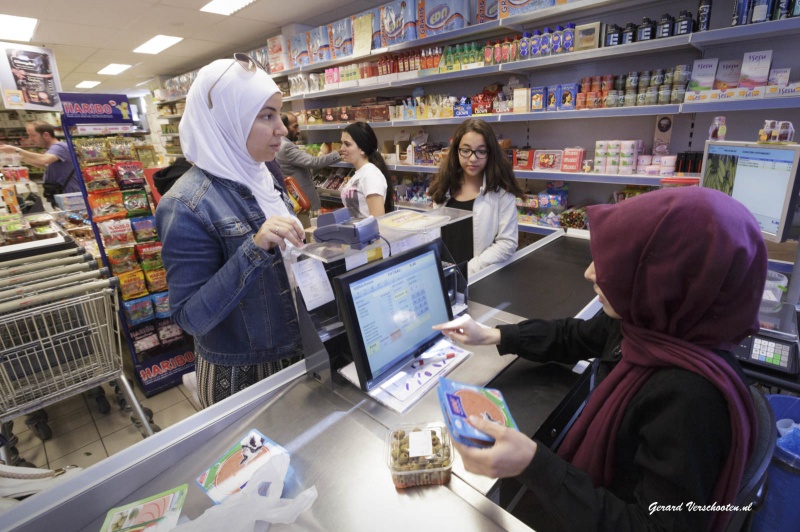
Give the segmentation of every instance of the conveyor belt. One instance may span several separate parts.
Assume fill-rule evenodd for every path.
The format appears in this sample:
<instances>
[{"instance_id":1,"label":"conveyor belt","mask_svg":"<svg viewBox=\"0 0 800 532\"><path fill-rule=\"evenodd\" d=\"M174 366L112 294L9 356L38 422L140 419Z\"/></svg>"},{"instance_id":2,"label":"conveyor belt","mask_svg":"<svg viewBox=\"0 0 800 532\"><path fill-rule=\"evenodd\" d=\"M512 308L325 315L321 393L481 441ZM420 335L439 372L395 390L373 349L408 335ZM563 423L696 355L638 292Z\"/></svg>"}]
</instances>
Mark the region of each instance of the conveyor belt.
<instances>
[{"instance_id":1,"label":"conveyor belt","mask_svg":"<svg viewBox=\"0 0 800 532\"><path fill-rule=\"evenodd\" d=\"M499 271L469 286L469 300L522 317L550 319L574 316L595 296L591 283L584 279L583 274L591 260L588 240L571 237L561 237L506 266Z\"/></svg>"}]
</instances>

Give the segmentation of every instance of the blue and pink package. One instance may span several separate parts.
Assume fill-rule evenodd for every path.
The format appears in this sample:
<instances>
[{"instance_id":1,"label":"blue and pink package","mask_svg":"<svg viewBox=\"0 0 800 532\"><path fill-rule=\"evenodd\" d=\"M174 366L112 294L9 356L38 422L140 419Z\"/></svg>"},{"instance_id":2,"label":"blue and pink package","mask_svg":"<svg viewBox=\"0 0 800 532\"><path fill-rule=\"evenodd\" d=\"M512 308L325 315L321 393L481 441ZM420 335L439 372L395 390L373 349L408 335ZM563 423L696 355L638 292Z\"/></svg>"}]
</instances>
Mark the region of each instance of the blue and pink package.
<instances>
[{"instance_id":1,"label":"blue and pink package","mask_svg":"<svg viewBox=\"0 0 800 532\"><path fill-rule=\"evenodd\" d=\"M555 6L556 4L556 0L499 0L499 15L501 19L507 17L535 11Z\"/></svg>"},{"instance_id":2,"label":"blue and pink package","mask_svg":"<svg viewBox=\"0 0 800 532\"><path fill-rule=\"evenodd\" d=\"M372 15L372 38L371 49L382 48L381 40L380 7L376 7L357 14L352 17L351 25L355 28L355 19L367 15Z\"/></svg>"},{"instance_id":3,"label":"blue and pink package","mask_svg":"<svg viewBox=\"0 0 800 532\"><path fill-rule=\"evenodd\" d=\"M158 318L170 318L169 299L168 292L161 292L159 293L151 294L150 296L154 310L155 316Z\"/></svg>"},{"instance_id":4,"label":"blue and pink package","mask_svg":"<svg viewBox=\"0 0 800 532\"><path fill-rule=\"evenodd\" d=\"M289 50L292 68L298 68L301 66L308 66L311 62L308 50L308 32L293 35L290 39Z\"/></svg>"},{"instance_id":5,"label":"blue and pink package","mask_svg":"<svg viewBox=\"0 0 800 532\"><path fill-rule=\"evenodd\" d=\"M129 325L131 326L135 326L150 320L153 319L154 315L152 303L150 296L146 296L140 298L122 302L123 310Z\"/></svg>"},{"instance_id":6,"label":"blue and pink package","mask_svg":"<svg viewBox=\"0 0 800 532\"><path fill-rule=\"evenodd\" d=\"M469 20L469 7L468 0L417 0L417 34L420 39L452 31L466 27Z\"/></svg>"},{"instance_id":7,"label":"blue and pink package","mask_svg":"<svg viewBox=\"0 0 800 532\"><path fill-rule=\"evenodd\" d=\"M340 59L353 55L353 39L352 32L351 17L347 17L328 24L328 36L331 49L331 54L333 59Z\"/></svg>"},{"instance_id":8,"label":"blue and pink package","mask_svg":"<svg viewBox=\"0 0 800 532\"><path fill-rule=\"evenodd\" d=\"M499 5L498 7L499 0L477 0L477 7L475 17L475 22L480 24L481 23L498 20Z\"/></svg>"},{"instance_id":9,"label":"blue and pink package","mask_svg":"<svg viewBox=\"0 0 800 532\"><path fill-rule=\"evenodd\" d=\"M381 43L383 47L405 42L412 41L417 39L417 6L415 0L401 0L388 3L380 7L380 19Z\"/></svg>"},{"instance_id":10,"label":"blue and pink package","mask_svg":"<svg viewBox=\"0 0 800 532\"><path fill-rule=\"evenodd\" d=\"M318 63L324 61L329 61L332 59L331 48L329 42L327 26L321 26L308 32L308 40L307 47L311 63Z\"/></svg>"}]
</instances>

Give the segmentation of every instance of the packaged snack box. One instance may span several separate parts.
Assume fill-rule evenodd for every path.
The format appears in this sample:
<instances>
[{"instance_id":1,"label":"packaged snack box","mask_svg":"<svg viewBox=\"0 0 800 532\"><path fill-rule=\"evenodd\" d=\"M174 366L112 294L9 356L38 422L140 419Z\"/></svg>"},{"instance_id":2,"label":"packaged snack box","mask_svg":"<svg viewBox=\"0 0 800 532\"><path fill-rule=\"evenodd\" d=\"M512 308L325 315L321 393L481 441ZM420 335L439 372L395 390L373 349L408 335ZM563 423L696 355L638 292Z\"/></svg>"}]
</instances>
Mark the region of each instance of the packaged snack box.
<instances>
[{"instance_id":1,"label":"packaged snack box","mask_svg":"<svg viewBox=\"0 0 800 532\"><path fill-rule=\"evenodd\" d=\"M401 0L388 3L380 7L380 17L381 45L384 47L417 39L417 18L416 4L414 0Z\"/></svg>"},{"instance_id":2,"label":"packaged snack box","mask_svg":"<svg viewBox=\"0 0 800 532\"><path fill-rule=\"evenodd\" d=\"M469 6L467 0L417 0L417 30L418 38L423 38L459 29L465 27L469 20Z\"/></svg>"}]
</instances>

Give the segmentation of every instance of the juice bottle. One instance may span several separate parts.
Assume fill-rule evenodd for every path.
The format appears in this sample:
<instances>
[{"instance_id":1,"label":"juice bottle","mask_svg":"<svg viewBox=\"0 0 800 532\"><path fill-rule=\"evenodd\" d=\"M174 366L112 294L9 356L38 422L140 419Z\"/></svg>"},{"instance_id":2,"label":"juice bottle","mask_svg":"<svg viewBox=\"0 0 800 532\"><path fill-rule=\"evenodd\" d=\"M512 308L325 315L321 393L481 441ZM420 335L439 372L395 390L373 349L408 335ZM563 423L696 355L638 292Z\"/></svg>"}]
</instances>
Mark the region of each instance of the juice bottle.
<instances>
[{"instance_id":1,"label":"juice bottle","mask_svg":"<svg viewBox=\"0 0 800 532\"><path fill-rule=\"evenodd\" d=\"M483 61L486 66L494 64L493 60L494 54L493 47L491 41L487 41L485 46L483 50Z\"/></svg>"},{"instance_id":2,"label":"juice bottle","mask_svg":"<svg viewBox=\"0 0 800 532\"><path fill-rule=\"evenodd\" d=\"M501 62L506 64L509 60L510 45L508 37L506 37L503 42L501 46Z\"/></svg>"},{"instance_id":3,"label":"juice bottle","mask_svg":"<svg viewBox=\"0 0 800 532\"><path fill-rule=\"evenodd\" d=\"M518 61L520 57L519 54L520 43L520 39L518 35L515 35L511 43L509 54L509 61Z\"/></svg>"},{"instance_id":4,"label":"juice bottle","mask_svg":"<svg viewBox=\"0 0 800 532\"><path fill-rule=\"evenodd\" d=\"M502 63L502 56L501 43L499 40L495 42L494 47L494 64L498 64Z\"/></svg>"}]
</instances>

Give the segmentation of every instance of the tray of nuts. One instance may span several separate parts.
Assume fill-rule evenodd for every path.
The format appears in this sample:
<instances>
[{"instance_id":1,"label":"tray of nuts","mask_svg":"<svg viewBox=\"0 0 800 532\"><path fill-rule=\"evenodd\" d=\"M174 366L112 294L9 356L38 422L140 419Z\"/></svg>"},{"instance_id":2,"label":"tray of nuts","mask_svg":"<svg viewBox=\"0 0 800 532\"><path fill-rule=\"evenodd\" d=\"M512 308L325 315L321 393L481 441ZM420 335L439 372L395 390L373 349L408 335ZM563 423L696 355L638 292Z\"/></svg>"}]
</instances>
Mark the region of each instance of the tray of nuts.
<instances>
[{"instance_id":1,"label":"tray of nuts","mask_svg":"<svg viewBox=\"0 0 800 532\"><path fill-rule=\"evenodd\" d=\"M443 423L433 422L432 423L403 425L388 432L386 440L386 450L387 462L395 487L400 488L427 485L441 485L449 483L452 469L453 451L448 431Z\"/></svg>"}]
</instances>

